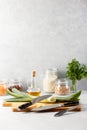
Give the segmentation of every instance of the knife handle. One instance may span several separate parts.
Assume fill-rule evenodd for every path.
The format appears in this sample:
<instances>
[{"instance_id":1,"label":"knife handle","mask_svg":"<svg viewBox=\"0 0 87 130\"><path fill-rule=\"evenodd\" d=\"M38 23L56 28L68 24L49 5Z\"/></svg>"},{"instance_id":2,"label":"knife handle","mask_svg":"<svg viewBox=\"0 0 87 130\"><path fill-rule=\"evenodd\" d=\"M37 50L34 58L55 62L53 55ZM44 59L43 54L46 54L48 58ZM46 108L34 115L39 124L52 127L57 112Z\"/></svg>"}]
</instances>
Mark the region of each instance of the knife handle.
<instances>
[{"instance_id":1,"label":"knife handle","mask_svg":"<svg viewBox=\"0 0 87 130\"><path fill-rule=\"evenodd\" d=\"M79 101L73 101L75 102L70 102L64 103L64 106L74 106L79 104Z\"/></svg>"},{"instance_id":2,"label":"knife handle","mask_svg":"<svg viewBox=\"0 0 87 130\"><path fill-rule=\"evenodd\" d=\"M18 110L21 110L26 108L32 105L32 102L28 102L28 103L23 104L18 107Z\"/></svg>"},{"instance_id":3,"label":"knife handle","mask_svg":"<svg viewBox=\"0 0 87 130\"><path fill-rule=\"evenodd\" d=\"M55 113L57 114L54 114L55 117L62 116L65 112L66 114L67 110L60 110L62 111Z\"/></svg>"},{"instance_id":4,"label":"knife handle","mask_svg":"<svg viewBox=\"0 0 87 130\"><path fill-rule=\"evenodd\" d=\"M61 116L65 113L73 110L77 108L79 106L77 105L74 106L70 108L65 110L61 110L61 111L56 113L56 114L53 115L56 117Z\"/></svg>"}]
</instances>

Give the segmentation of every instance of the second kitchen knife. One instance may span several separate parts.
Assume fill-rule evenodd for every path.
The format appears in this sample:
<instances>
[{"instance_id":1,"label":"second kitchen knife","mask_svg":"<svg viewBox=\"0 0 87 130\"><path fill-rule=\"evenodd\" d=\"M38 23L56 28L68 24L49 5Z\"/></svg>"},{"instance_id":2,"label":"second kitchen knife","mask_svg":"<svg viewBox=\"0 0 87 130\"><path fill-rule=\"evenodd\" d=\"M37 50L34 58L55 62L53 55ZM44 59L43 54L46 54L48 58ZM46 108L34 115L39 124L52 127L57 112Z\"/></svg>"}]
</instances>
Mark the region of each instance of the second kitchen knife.
<instances>
[{"instance_id":1,"label":"second kitchen knife","mask_svg":"<svg viewBox=\"0 0 87 130\"><path fill-rule=\"evenodd\" d=\"M75 106L79 104L78 100L77 102L68 102L64 103L54 104L49 106L45 106L37 108L32 109L32 111L37 112L45 111L48 110L56 108L64 107L71 106Z\"/></svg>"},{"instance_id":2,"label":"second kitchen knife","mask_svg":"<svg viewBox=\"0 0 87 130\"><path fill-rule=\"evenodd\" d=\"M56 113L56 114L53 115L56 117L61 116L65 113L73 110L77 108L79 106L77 105L75 106L74 106L66 110L61 110L61 111Z\"/></svg>"},{"instance_id":3,"label":"second kitchen knife","mask_svg":"<svg viewBox=\"0 0 87 130\"><path fill-rule=\"evenodd\" d=\"M38 102L47 98L51 97L53 95L45 95L38 97L27 103L21 104L23 105L18 106L18 110L22 110Z\"/></svg>"}]
</instances>

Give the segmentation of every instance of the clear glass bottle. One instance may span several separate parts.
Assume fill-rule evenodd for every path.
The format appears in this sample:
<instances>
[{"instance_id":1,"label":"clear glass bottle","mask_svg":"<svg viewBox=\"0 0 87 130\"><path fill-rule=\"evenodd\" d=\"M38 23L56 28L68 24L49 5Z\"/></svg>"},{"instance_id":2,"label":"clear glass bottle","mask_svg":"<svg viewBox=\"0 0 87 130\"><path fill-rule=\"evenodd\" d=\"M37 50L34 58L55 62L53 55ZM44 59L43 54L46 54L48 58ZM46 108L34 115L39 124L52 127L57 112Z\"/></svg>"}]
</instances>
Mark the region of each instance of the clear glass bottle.
<instances>
[{"instance_id":1,"label":"clear glass bottle","mask_svg":"<svg viewBox=\"0 0 87 130\"><path fill-rule=\"evenodd\" d=\"M28 88L27 93L33 96L40 96L41 91L39 90L41 89L37 87L36 82L36 71L32 71L31 78L31 87Z\"/></svg>"},{"instance_id":2,"label":"clear glass bottle","mask_svg":"<svg viewBox=\"0 0 87 130\"><path fill-rule=\"evenodd\" d=\"M49 69L45 72L45 76L43 80L43 90L46 92L55 92L56 81L58 77L58 71L55 67L54 69Z\"/></svg>"},{"instance_id":3,"label":"clear glass bottle","mask_svg":"<svg viewBox=\"0 0 87 130\"><path fill-rule=\"evenodd\" d=\"M61 95L65 95L70 93L70 88L69 87L68 80L64 79L59 79L55 88L55 94Z\"/></svg>"}]
</instances>

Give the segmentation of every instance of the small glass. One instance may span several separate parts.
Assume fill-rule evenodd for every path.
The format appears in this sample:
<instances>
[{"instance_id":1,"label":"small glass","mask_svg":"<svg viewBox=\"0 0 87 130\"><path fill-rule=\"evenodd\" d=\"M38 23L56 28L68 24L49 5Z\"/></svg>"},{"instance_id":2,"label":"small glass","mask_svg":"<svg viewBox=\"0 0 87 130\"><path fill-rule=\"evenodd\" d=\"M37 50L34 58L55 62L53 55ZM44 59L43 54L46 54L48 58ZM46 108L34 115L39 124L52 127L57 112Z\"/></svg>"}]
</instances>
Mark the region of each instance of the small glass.
<instances>
[{"instance_id":1,"label":"small glass","mask_svg":"<svg viewBox=\"0 0 87 130\"><path fill-rule=\"evenodd\" d=\"M6 95L7 83L8 82L4 80L0 80L0 96Z\"/></svg>"},{"instance_id":2,"label":"small glass","mask_svg":"<svg viewBox=\"0 0 87 130\"><path fill-rule=\"evenodd\" d=\"M69 87L68 80L64 79L59 79L55 88L55 94L61 95L65 95L70 93L70 88Z\"/></svg>"}]
</instances>

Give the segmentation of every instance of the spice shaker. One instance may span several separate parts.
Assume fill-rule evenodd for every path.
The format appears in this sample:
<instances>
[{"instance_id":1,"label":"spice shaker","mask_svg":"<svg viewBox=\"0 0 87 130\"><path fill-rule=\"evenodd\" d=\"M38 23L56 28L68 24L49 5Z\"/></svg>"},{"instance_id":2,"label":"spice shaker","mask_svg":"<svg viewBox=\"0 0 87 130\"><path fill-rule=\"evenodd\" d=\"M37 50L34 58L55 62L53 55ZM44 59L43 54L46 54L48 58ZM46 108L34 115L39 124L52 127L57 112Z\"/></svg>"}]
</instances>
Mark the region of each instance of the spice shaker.
<instances>
[{"instance_id":1,"label":"spice shaker","mask_svg":"<svg viewBox=\"0 0 87 130\"><path fill-rule=\"evenodd\" d=\"M43 80L43 90L46 92L55 92L56 81L58 77L58 71L55 67L54 69L50 69L46 70L44 79Z\"/></svg>"},{"instance_id":2,"label":"spice shaker","mask_svg":"<svg viewBox=\"0 0 87 130\"><path fill-rule=\"evenodd\" d=\"M70 93L70 88L69 87L68 80L64 79L59 79L57 82L55 89L55 94L61 95L65 95Z\"/></svg>"}]
</instances>

